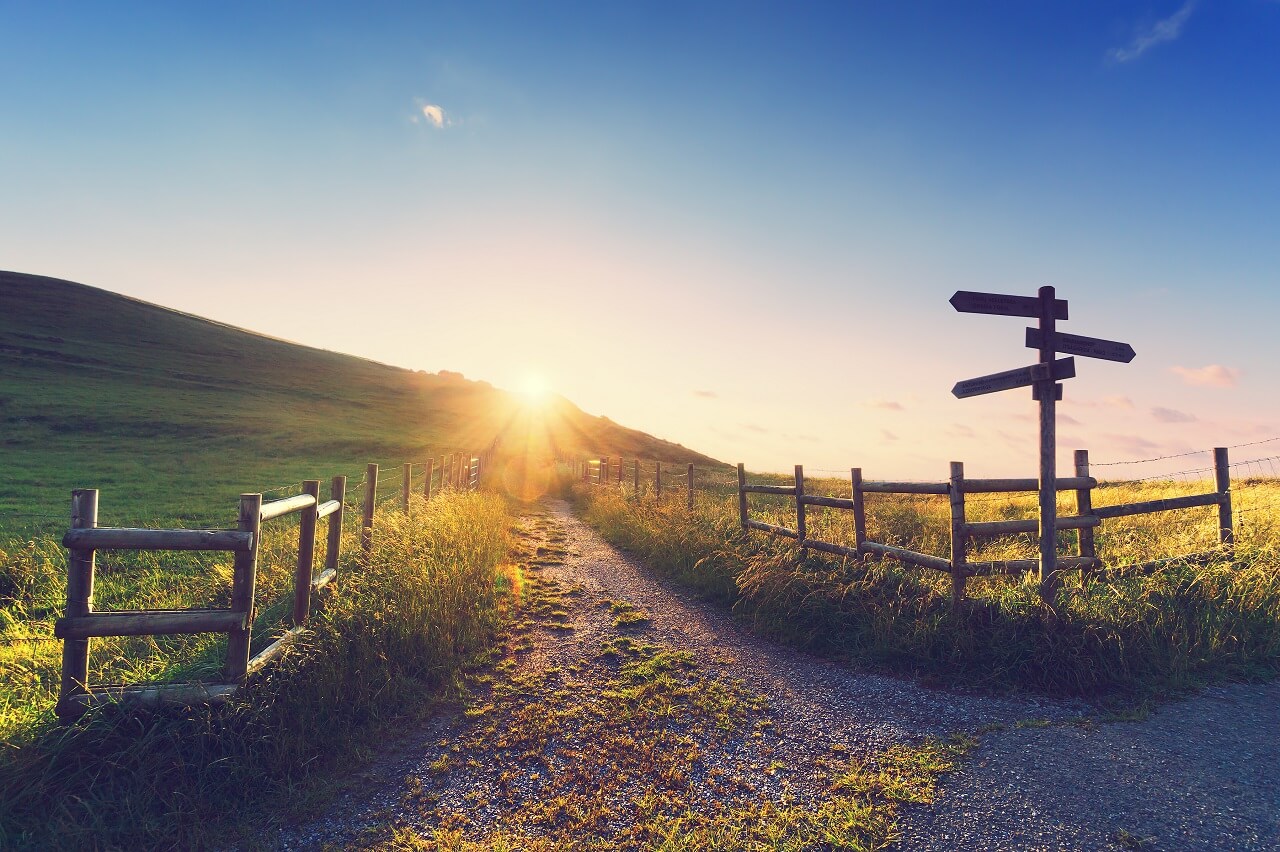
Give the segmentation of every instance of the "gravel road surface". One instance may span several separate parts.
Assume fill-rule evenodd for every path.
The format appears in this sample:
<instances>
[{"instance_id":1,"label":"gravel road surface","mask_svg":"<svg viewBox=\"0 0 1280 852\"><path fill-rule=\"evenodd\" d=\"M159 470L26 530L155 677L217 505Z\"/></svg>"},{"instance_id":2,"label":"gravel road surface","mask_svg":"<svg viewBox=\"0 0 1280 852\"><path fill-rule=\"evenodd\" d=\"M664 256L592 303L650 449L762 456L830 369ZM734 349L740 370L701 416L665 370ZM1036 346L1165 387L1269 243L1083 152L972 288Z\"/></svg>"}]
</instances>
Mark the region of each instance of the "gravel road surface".
<instances>
[{"instance_id":1,"label":"gravel road surface","mask_svg":"<svg viewBox=\"0 0 1280 852\"><path fill-rule=\"evenodd\" d=\"M550 502L544 514L525 520L530 580L544 595L543 618L513 633L498 664L498 683L482 678L468 704L402 736L361 773L321 820L281 832L274 844L283 849L380 845L394 826L400 837L430 838L445 830L483 843L490 832L526 818L530 802L554 799L568 810L595 797L608 802L597 818L605 836L622 837L646 812L629 789L625 769L609 780L590 777L592 741L609 738L575 707L617 693L617 671L603 667L601 649L632 640L680 653L697 676L696 688L744 697L734 734L692 716L679 738L695 755L677 789L694 811L728 795L772 802L819 802L832 760L960 732L979 733L979 744L943 782L933 804L901 807L902 849L1280 849L1280 686L1227 686L1161 709L1144 722L1097 723L1088 705L1030 697L989 697L927 689L909 680L862 673L771 644L740 629L729 616L661 583L586 527L563 502ZM557 719L543 743L511 742L510 732L529 726L543 707ZM551 819L529 829L554 843ZM643 615L636 624L619 627L619 612Z\"/></svg>"}]
</instances>

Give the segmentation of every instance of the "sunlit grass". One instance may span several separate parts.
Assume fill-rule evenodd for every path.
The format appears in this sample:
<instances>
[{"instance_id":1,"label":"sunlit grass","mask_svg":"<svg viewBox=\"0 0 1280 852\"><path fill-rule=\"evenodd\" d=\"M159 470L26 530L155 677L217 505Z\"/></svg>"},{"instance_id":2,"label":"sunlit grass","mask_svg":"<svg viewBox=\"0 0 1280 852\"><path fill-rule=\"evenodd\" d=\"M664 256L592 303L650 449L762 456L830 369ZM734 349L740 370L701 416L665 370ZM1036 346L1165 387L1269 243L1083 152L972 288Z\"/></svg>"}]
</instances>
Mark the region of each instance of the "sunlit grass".
<instances>
[{"instance_id":1,"label":"sunlit grass","mask_svg":"<svg viewBox=\"0 0 1280 852\"><path fill-rule=\"evenodd\" d=\"M1234 482L1233 496L1240 513L1234 562L1223 557L1202 566L1179 561L1150 576L1126 575L1121 566L1216 548L1217 508L1198 508L1107 521L1096 533L1097 549L1105 564L1119 568L1090 576L1066 574L1062 622L1050 626L1032 577L970 578L963 607L952 610L950 575L907 566L892 559L861 562L801 553L791 541L739 529L734 488L699 494L693 513L677 500L636 499L618 488L573 488L584 516L612 542L638 553L649 565L733 609L757 630L786 642L883 669L918 674L938 683L998 690L1030 690L1057 694L1138 696L1168 693L1214 679L1274 677L1280 666L1280 486L1272 479ZM869 538L944 557L949 553L950 520L946 497L877 495L866 498ZM1105 486L1094 492L1095 505L1117 504L1212 490L1204 484L1146 482ZM976 494L967 507L969 521L1035 517L1034 496L978 500ZM809 536L853 546L852 513L827 509L808 512ZM1037 551L1031 535L1002 537L971 554L972 559L1035 558ZM751 517L794 528L794 501L752 495ZM848 497L849 482L813 480L807 491ZM1060 533L1060 553L1075 553L1075 532ZM1073 497L1064 494L1060 509L1074 513Z\"/></svg>"},{"instance_id":2,"label":"sunlit grass","mask_svg":"<svg viewBox=\"0 0 1280 852\"><path fill-rule=\"evenodd\" d=\"M12 655L6 666L28 670L31 677L4 679L6 749L0 755L0 847L88 848L199 847L235 842L225 833L263 810L304 811L315 804L308 783L373 742L391 721L421 715L460 665L487 642L498 622L500 601L510 590L507 571L499 569L508 549L506 505L489 494L450 492L426 504L417 498L408 517L395 509L378 513L371 562L357 570L349 559L293 651L225 709L149 714L105 708L72 729L60 730L49 717L57 686L57 645L42 642L27 656ZM207 636L93 642L91 678L123 680L217 676L226 640ZM177 574L145 562L118 575L104 570L103 599L143 606L226 600L226 571L214 560L189 563ZM271 534L264 548L259 594L264 606L255 647L270 640L289 587L293 543L287 528ZM39 587L57 593L57 573Z\"/></svg>"}]
</instances>

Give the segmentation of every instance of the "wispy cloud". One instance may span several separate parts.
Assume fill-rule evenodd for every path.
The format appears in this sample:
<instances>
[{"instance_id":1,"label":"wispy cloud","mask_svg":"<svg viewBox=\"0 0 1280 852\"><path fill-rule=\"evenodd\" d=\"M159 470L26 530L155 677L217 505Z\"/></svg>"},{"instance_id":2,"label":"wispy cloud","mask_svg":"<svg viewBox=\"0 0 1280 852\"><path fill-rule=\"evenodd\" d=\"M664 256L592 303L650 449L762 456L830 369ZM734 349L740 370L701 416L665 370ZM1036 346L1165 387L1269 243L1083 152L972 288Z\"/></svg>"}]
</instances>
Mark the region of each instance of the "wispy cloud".
<instances>
[{"instance_id":1,"label":"wispy cloud","mask_svg":"<svg viewBox=\"0 0 1280 852\"><path fill-rule=\"evenodd\" d=\"M953 423L946 433L949 437L960 438L973 438L976 434L972 428L964 424L957 423Z\"/></svg>"},{"instance_id":2,"label":"wispy cloud","mask_svg":"<svg viewBox=\"0 0 1280 852\"><path fill-rule=\"evenodd\" d=\"M416 124L425 122L439 129L452 126L454 122L452 117L440 105L422 102L418 102L418 110L410 117L410 121Z\"/></svg>"},{"instance_id":3,"label":"wispy cloud","mask_svg":"<svg viewBox=\"0 0 1280 852\"><path fill-rule=\"evenodd\" d=\"M1112 444L1122 452L1135 455L1153 455L1165 450L1163 446L1148 439L1137 436L1106 433L1102 437Z\"/></svg>"},{"instance_id":4,"label":"wispy cloud","mask_svg":"<svg viewBox=\"0 0 1280 852\"><path fill-rule=\"evenodd\" d=\"M1136 406L1129 396L1117 395L1110 395L1096 400L1070 399L1070 405L1086 408L1106 408L1130 410Z\"/></svg>"},{"instance_id":5,"label":"wispy cloud","mask_svg":"<svg viewBox=\"0 0 1280 852\"><path fill-rule=\"evenodd\" d=\"M719 397L718 393L710 390L694 390L693 395L698 398L707 399L714 399Z\"/></svg>"},{"instance_id":6,"label":"wispy cloud","mask_svg":"<svg viewBox=\"0 0 1280 852\"><path fill-rule=\"evenodd\" d=\"M894 442L899 440L898 436L889 430L881 429L881 437L884 442Z\"/></svg>"},{"instance_id":7,"label":"wispy cloud","mask_svg":"<svg viewBox=\"0 0 1280 852\"><path fill-rule=\"evenodd\" d=\"M1126 47L1115 47L1108 51L1107 58L1113 63L1125 63L1136 59L1152 48L1160 44L1174 41L1179 37L1196 4L1196 0L1188 0L1178 10L1168 17L1160 20L1136 34L1131 42Z\"/></svg>"},{"instance_id":8,"label":"wispy cloud","mask_svg":"<svg viewBox=\"0 0 1280 852\"><path fill-rule=\"evenodd\" d=\"M894 411L902 411L906 408L899 402L892 400L875 399L865 402L866 406L879 409Z\"/></svg>"},{"instance_id":9,"label":"wispy cloud","mask_svg":"<svg viewBox=\"0 0 1280 852\"><path fill-rule=\"evenodd\" d=\"M749 424L743 424L743 428L751 432L758 434L770 434L770 430L756 424Z\"/></svg>"},{"instance_id":10,"label":"wispy cloud","mask_svg":"<svg viewBox=\"0 0 1280 852\"><path fill-rule=\"evenodd\" d=\"M1160 407L1153 407L1150 414L1157 420L1164 423L1183 423L1194 422L1197 418L1193 415L1179 410Z\"/></svg>"},{"instance_id":11,"label":"wispy cloud","mask_svg":"<svg viewBox=\"0 0 1280 852\"><path fill-rule=\"evenodd\" d=\"M1186 384L1196 386L1231 387L1236 385L1241 374L1240 370L1217 364L1212 364L1197 368L1189 368L1178 366L1171 367L1171 371L1180 377Z\"/></svg>"}]
</instances>

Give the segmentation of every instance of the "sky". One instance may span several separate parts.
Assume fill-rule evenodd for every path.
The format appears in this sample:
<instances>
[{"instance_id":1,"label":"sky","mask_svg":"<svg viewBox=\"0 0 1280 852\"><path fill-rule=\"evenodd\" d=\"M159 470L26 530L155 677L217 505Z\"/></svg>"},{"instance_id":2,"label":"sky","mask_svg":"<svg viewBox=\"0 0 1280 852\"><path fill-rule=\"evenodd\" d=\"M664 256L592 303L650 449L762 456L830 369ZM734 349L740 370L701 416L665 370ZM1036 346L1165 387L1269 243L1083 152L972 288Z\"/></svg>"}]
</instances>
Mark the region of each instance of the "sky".
<instances>
[{"instance_id":1,"label":"sky","mask_svg":"<svg viewBox=\"0 0 1280 852\"><path fill-rule=\"evenodd\" d=\"M1020 318L955 313L947 299L958 289L1029 295L1050 284L1071 306L1061 331L1132 343L1138 357L1128 365L1079 357L1058 412L1060 464L1085 447L1096 462L1154 458L1280 437L1280 286L1280 3L1275 0L753 3L76 3L0 2L0 268L70 279L285 338L425 371L452 370L514 390L537 378L589 411L758 471L863 469L866 478L945 479L953 458L971 475L1033 476L1037 467L1036 408L1026 388L957 401L949 392L956 381L1032 363ZM1280 441L1233 449L1233 459L1280 454Z\"/></svg>"}]
</instances>

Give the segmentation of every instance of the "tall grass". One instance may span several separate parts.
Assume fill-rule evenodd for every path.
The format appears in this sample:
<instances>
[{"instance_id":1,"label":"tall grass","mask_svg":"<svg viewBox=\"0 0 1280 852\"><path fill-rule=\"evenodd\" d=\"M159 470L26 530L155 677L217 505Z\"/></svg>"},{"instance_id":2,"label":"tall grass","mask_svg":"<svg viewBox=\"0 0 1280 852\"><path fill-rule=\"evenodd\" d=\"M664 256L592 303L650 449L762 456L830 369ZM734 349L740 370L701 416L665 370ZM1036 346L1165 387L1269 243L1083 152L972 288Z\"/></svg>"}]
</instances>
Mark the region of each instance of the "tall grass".
<instances>
[{"instance_id":1,"label":"tall grass","mask_svg":"<svg viewBox=\"0 0 1280 852\"><path fill-rule=\"evenodd\" d=\"M887 671L909 673L948 686L1080 696L1107 695L1128 700L1173 692L1216 678L1267 678L1280 671L1280 558L1277 553L1278 510L1250 512L1234 563L1223 559L1203 567L1179 562L1152 576L1067 574L1061 620L1052 624L1030 578L972 578L960 609L950 606L950 577L891 560L858 562L801 551L790 541L739 529L735 494L702 493L690 512L682 500L658 502L611 489L573 487L574 496L584 517L613 543L638 554L656 570L728 606L758 631L787 643ZM1215 510L1205 509L1107 522L1098 535L1099 553L1111 564L1122 565L1206 548L1216 542ZM868 502L868 524L872 538L946 556L949 524L945 499L878 496ZM852 545L849 514L832 510L809 515L810 536ZM1094 497L1099 504L1152 499L1181 489L1175 484L1147 483L1101 489ZM1035 510L1024 499L973 502L969 520L1031 516ZM1036 545L1026 536L1012 536L988 544L976 558L1030 558ZM1257 506L1280 502L1280 489L1273 482L1236 483L1240 499ZM794 510L778 500L753 500L752 517L794 525ZM839 495L839 484L828 481L810 489ZM1063 533L1064 553L1073 534Z\"/></svg>"},{"instance_id":2,"label":"tall grass","mask_svg":"<svg viewBox=\"0 0 1280 852\"><path fill-rule=\"evenodd\" d=\"M500 564L508 551L506 503L495 495L449 492L427 504L415 498L411 513L382 511L375 526L374 550L368 565L341 571L336 591L325 596L295 649L223 708L144 713L106 706L72 728L59 728L46 717L13 719L0 761L0 847L75 848L198 847L233 844L242 838L233 833L266 817L306 810L314 804L323 773L367 749L392 721L425 713L465 660L484 646L497 625L502 594ZM215 671L221 660L221 642L152 663L158 670L186 676ZM279 555L287 549L287 529L264 556L259 595L268 604L287 584ZM109 661L128 651L95 641L94 654Z\"/></svg>"}]
</instances>

